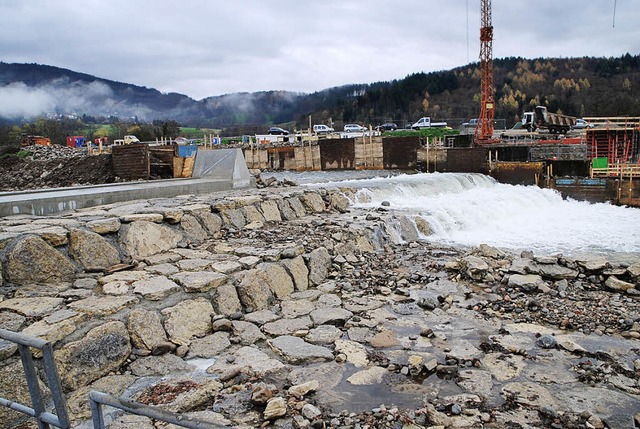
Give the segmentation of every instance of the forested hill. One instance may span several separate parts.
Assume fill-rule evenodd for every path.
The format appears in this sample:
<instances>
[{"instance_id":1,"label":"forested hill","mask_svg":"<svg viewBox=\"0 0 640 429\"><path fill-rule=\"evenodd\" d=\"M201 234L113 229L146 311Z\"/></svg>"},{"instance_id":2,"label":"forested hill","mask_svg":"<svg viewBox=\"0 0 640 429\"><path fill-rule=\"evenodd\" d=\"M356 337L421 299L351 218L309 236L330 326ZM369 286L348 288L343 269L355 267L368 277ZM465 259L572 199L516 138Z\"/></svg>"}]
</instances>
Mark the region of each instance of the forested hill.
<instances>
[{"instance_id":1,"label":"forested hill","mask_svg":"<svg viewBox=\"0 0 640 429\"><path fill-rule=\"evenodd\" d=\"M495 117L506 119L508 123L513 123L520 119L522 112L538 105L547 105L551 111L577 116L640 116L640 56L626 55L619 58L532 59L512 58L494 60L494 75L496 110ZM477 117L479 108L480 65L476 63L448 71L413 74L401 80L377 83L361 87L363 94L355 98L338 100L328 113L335 119L345 115L348 121L373 117L377 119L404 119L407 114L409 119L427 115L440 119L467 118Z\"/></svg>"},{"instance_id":2,"label":"forested hill","mask_svg":"<svg viewBox=\"0 0 640 429\"><path fill-rule=\"evenodd\" d=\"M448 71L412 74L402 79L385 82L345 85L310 94L276 91L253 93L238 93L211 97L198 101L177 93L165 94L153 89L104 79L55 67L35 64L9 64L0 62L0 117L5 122L19 122L46 115L67 115L130 118L149 121L156 119L173 119L185 125L215 127L279 124L295 122L300 126L308 123L308 116L312 115L313 122L355 122L376 124L386 121L411 121L423 116L431 116L437 119L470 119L478 115L480 75L478 62ZM617 58L587 58L537 59L507 58L494 60L496 118L506 119L508 125L516 122L524 111L536 105L547 105L550 110L577 116L640 116L640 55L627 55Z\"/></svg>"}]
</instances>

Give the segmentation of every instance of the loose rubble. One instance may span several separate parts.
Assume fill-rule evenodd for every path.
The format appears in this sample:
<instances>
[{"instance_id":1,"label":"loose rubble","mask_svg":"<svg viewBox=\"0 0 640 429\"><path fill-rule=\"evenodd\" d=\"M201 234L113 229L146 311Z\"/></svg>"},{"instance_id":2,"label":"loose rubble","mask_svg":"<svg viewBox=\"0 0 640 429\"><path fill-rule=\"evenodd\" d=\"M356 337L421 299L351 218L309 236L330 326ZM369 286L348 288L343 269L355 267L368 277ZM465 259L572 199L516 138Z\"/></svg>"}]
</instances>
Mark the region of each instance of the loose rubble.
<instances>
[{"instance_id":1,"label":"loose rubble","mask_svg":"<svg viewBox=\"0 0 640 429\"><path fill-rule=\"evenodd\" d=\"M93 389L187 415L217 425L238 428L621 428L640 427L640 260L617 261L597 256L575 260L561 255L508 254L485 245L467 250L447 248L419 240L415 222L395 214L391 206L368 212L351 209L352 189L303 190L293 187L131 202L74 211L53 217L15 216L0 219L1 274L0 327L46 339L53 344L74 428L91 428L87 394ZM0 340L0 396L28 402L28 393L18 381L22 371L15 345ZM107 411L109 428L156 427L150 419ZM0 408L0 420L10 428L36 427L14 412Z\"/></svg>"},{"instance_id":2,"label":"loose rubble","mask_svg":"<svg viewBox=\"0 0 640 429\"><path fill-rule=\"evenodd\" d=\"M17 149L4 150L0 154L0 191L16 191L34 189L39 189L111 183L122 181L116 176L112 166L111 155L103 155L87 156L87 148L72 148L58 145L44 146L33 145ZM20 154L25 156L18 156L18 149Z\"/></svg>"}]
</instances>

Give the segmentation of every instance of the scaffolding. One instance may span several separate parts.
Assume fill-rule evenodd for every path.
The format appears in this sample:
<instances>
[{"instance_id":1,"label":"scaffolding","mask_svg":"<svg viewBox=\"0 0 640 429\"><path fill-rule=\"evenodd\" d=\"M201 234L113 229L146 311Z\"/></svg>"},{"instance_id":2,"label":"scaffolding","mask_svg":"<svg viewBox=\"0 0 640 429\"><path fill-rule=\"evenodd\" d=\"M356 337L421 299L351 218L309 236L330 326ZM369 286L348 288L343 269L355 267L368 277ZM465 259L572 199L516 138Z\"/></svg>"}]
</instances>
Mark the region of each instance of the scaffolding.
<instances>
[{"instance_id":1,"label":"scaffolding","mask_svg":"<svg viewBox=\"0 0 640 429\"><path fill-rule=\"evenodd\" d=\"M619 170L620 166L631 165L636 165L640 163L640 117L611 117L609 118L585 118L592 127L586 130L586 139L589 150L589 158L592 162L596 159L603 160L599 164L606 164L614 168Z\"/></svg>"}]
</instances>

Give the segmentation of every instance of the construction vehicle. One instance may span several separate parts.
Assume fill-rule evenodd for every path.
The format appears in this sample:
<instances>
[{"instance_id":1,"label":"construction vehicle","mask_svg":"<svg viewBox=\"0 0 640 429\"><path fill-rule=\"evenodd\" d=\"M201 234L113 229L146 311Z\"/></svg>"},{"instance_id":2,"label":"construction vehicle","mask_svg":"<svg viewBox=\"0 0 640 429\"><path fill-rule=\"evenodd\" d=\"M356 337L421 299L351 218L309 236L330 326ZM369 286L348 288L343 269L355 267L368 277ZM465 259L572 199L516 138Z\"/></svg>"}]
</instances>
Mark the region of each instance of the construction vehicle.
<instances>
[{"instance_id":1,"label":"construction vehicle","mask_svg":"<svg viewBox=\"0 0 640 429\"><path fill-rule=\"evenodd\" d=\"M123 139L118 139L114 140L114 145L126 145L134 143L140 143L139 139L134 135L125 135Z\"/></svg>"},{"instance_id":2,"label":"construction vehicle","mask_svg":"<svg viewBox=\"0 0 640 429\"><path fill-rule=\"evenodd\" d=\"M534 112L524 112L522 119L522 126L531 132L541 129L546 129L553 134L566 134L576 123L576 117L569 116L561 114L548 112L547 108L544 106L536 106Z\"/></svg>"},{"instance_id":3,"label":"construction vehicle","mask_svg":"<svg viewBox=\"0 0 640 429\"><path fill-rule=\"evenodd\" d=\"M50 138L41 136L23 135L22 138L21 142L21 146L39 145L42 146L50 146L51 142Z\"/></svg>"}]
</instances>

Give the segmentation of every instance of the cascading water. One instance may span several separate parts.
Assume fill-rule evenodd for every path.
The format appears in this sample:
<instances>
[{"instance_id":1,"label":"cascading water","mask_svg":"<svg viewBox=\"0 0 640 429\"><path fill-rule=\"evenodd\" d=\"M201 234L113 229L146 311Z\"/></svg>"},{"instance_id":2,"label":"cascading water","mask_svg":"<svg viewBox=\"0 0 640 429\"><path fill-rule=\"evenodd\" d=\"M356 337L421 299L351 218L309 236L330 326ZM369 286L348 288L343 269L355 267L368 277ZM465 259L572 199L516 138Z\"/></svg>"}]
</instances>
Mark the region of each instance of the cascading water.
<instances>
[{"instance_id":1,"label":"cascading water","mask_svg":"<svg viewBox=\"0 0 640 429\"><path fill-rule=\"evenodd\" d=\"M556 191L530 186L517 186L501 184L484 175L463 173L434 173L380 177L309 184L309 186L349 186L357 189L355 207L378 208L384 200L390 204L390 209L402 212L410 217L422 217L431 227L433 234L424 238L430 241L448 245L467 247L485 243L496 247L514 251L523 250L532 250L538 254L561 254L576 256L586 254L640 253L640 209L568 200L564 200Z\"/></svg>"}]
</instances>

